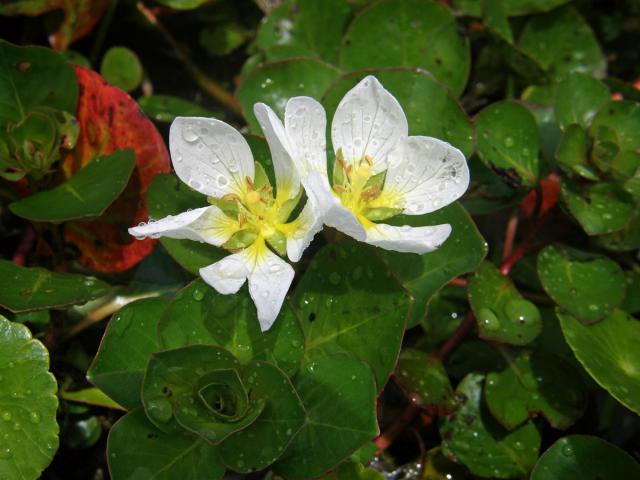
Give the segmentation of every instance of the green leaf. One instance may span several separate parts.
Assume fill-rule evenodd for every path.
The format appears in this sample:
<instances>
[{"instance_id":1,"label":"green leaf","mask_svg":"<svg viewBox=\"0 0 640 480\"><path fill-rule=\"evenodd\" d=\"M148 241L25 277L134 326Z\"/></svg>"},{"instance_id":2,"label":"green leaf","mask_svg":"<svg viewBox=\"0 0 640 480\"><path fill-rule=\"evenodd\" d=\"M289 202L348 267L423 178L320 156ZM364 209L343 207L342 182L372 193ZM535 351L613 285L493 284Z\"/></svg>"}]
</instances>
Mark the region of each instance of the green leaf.
<instances>
[{"instance_id":1,"label":"green leaf","mask_svg":"<svg viewBox=\"0 0 640 480\"><path fill-rule=\"evenodd\" d=\"M244 383L250 390L251 400L264 402L264 409L256 421L244 429L228 437L220 447L221 458L230 469L245 473L263 469L274 462L284 451L306 421L306 412L295 389L284 372L269 363L257 361L248 366L242 373Z\"/></svg>"},{"instance_id":2,"label":"green leaf","mask_svg":"<svg viewBox=\"0 0 640 480\"><path fill-rule=\"evenodd\" d=\"M605 257L589 253L551 245L547 247L538 254L538 273L545 291L564 309L584 323L592 323L611 313L623 300L625 293L625 280L624 273L617 263Z\"/></svg>"},{"instance_id":3,"label":"green leaf","mask_svg":"<svg viewBox=\"0 0 640 480\"><path fill-rule=\"evenodd\" d=\"M251 39L254 33L237 23L231 21L206 27L199 32L199 43L202 48L206 50L209 55L216 57L227 55L236 50L250 39Z\"/></svg>"},{"instance_id":4,"label":"green leaf","mask_svg":"<svg viewBox=\"0 0 640 480\"><path fill-rule=\"evenodd\" d=\"M192 344L207 344L220 346L232 353L243 364L259 359L274 363L287 372L292 372L297 369L303 354L305 340L299 323L290 306L286 302L282 307L279 318L267 332L261 332L255 308L246 288L234 295L221 295L201 280L196 280L178 293L168 306L159 321L158 332L161 343L166 348L176 348Z\"/></svg>"},{"instance_id":5,"label":"green leaf","mask_svg":"<svg viewBox=\"0 0 640 480\"><path fill-rule=\"evenodd\" d=\"M69 401L83 404L97 406L117 410L124 410L126 409L114 401L101 390L94 387L92 388L88 388L76 391L60 391L59 394L60 398Z\"/></svg>"},{"instance_id":6,"label":"green leaf","mask_svg":"<svg viewBox=\"0 0 640 480\"><path fill-rule=\"evenodd\" d=\"M316 254L292 296L292 302L301 320L306 339L305 357L309 360L315 360L331 354L346 353L367 362L375 373L378 389L382 390L397 359L411 301L406 291L390 275L384 263L375 257L373 250L351 241L328 245Z\"/></svg>"},{"instance_id":7,"label":"green leaf","mask_svg":"<svg viewBox=\"0 0 640 480\"><path fill-rule=\"evenodd\" d=\"M283 118L284 110L288 99L295 96L308 96L319 99L329 86L339 75L339 70L332 66L319 60L313 59L300 58L262 64L247 74L237 91L236 95L252 132L260 134L261 128L253 112L254 103L262 102L273 108L276 114Z\"/></svg>"},{"instance_id":8,"label":"green leaf","mask_svg":"<svg viewBox=\"0 0 640 480\"><path fill-rule=\"evenodd\" d=\"M443 441L442 445L445 455L449 456L453 455L475 475L496 479L518 477L522 477L527 474L537 459L541 441L540 434L534 423L530 422L511 432L505 431L488 413L482 397L484 376L474 373L466 376L457 387L456 394L460 402L460 406L454 415L441 419L440 432Z\"/></svg>"},{"instance_id":9,"label":"green leaf","mask_svg":"<svg viewBox=\"0 0 640 480\"><path fill-rule=\"evenodd\" d=\"M397 99L402 106L408 121L410 135L421 135L432 136L446 141L458 148L467 156L473 152L473 132L468 118L458 102L438 80L430 73L420 69L410 68L394 68L392 69L369 69L344 75L332 85L323 98L323 103L327 111L330 122L340 101L346 93L367 75L373 74Z\"/></svg>"},{"instance_id":10,"label":"green leaf","mask_svg":"<svg viewBox=\"0 0 640 480\"><path fill-rule=\"evenodd\" d=\"M416 325L424 316L429 300L439 289L458 276L474 270L486 256L487 245L469 215L459 203L455 202L453 204L424 216L397 216L387 223L394 224L416 226L448 224L452 225L452 234L436 251L422 255L409 254L378 249L377 253L385 262L389 268L413 297L415 302L408 321L409 326Z\"/></svg>"},{"instance_id":11,"label":"green leaf","mask_svg":"<svg viewBox=\"0 0 640 480\"><path fill-rule=\"evenodd\" d=\"M306 365L294 379L294 385L300 396L307 411L307 421L284 454L272 467L273 471L289 480L296 480L319 476L336 465L369 440L378 434L375 403L376 393L375 381L369 368L365 363L344 355L337 355L320 358Z\"/></svg>"},{"instance_id":12,"label":"green leaf","mask_svg":"<svg viewBox=\"0 0 640 480\"><path fill-rule=\"evenodd\" d=\"M492 104L481 111L475 118L477 148L478 154L484 163L505 178L515 187L523 185L531 187L536 184L540 171L539 159L540 139L535 119L526 107L514 101L504 101Z\"/></svg>"},{"instance_id":13,"label":"green leaf","mask_svg":"<svg viewBox=\"0 0 640 480\"><path fill-rule=\"evenodd\" d=\"M107 82L127 92L135 90L141 83L143 79L143 67L136 53L125 47L118 46L109 48L102 59L100 70L101 74Z\"/></svg>"},{"instance_id":14,"label":"green leaf","mask_svg":"<svg viewBox=\"0 0 640 480\"><path fill-rule=\"evenodd\" d=\"M621 449L597 437L584 435L571 435L558 440L540 457L531 474L531 480L558 480L617 479L625 479L640 478L640 466L631 456Z\"/></svg>"},{"instance_id":15,"label":"green leaf","mask_svg":"<svg viewBox=\"0 0 640 480\"><path fill-rule=\"evenodd\" d=\"M412 348L404 348L401 353L396 368L395 379L406 392L413 402L433 413L441 416L446 415L454 411L457 405L454 399L453 390L445 369L438 357Z\"/></svg>"},{"instance_id":16,"label":"green leaf","mask_svg":"<svg viewBox=\"0 0 640 480\"><path fill-rule=\"evenodd\" d=\"M225 469L218 455L217 448L196 436L179 433L167 434L156 428L148 421L142 409L138 409L121 418L110 430L107 446L107 459L112 480L148 479L161 480L217 480L223 477Z\"/></svg>"},{"instance_id":17,"label":"green leaf","mask_svg":"<svg viewBox=\"0 0 640 480\"><path fill-rule=\"evenodd\" d=\"M488 29L505 41L511 44L513 43L513 36L510 24L507 18L504 2L500 0L485 0L482 2L483 14L483 20Z\"/></svg>"},{"instance_id":18,"label":"green leaf","mask_svg":"<svg viewBox=\"0 0 640 480\"><path fill-rule=\"evenodd\" d=\"M87 378L114 400L128 409L132 409L141 405L140 394L144 372L146 368L149 356L160 349L157 339L157 322L168 303L166 299L155 298L139 300L124 307L110 320L98 352L87 373Z\"/></svg>"},{"instance_id":19,"label":"green leaf","mask_svg":"<svg viewBox=\"0 0 640 480\"><path fill-rule=\"evenodd\" d=\"M505 13L510 16L514 16L527 15L533 13L546 12L555 8L560 5L567 3L570 0L501 0ZM477 17L481 17L482 5L482 0L453 0L453 4L455 9L460 11L465 14Z\"/></svg>"},{"instance_id":20,"label":"green leaf","mask_svg":"<svg viewBox=\"0 0 640 480\"><path fill-rule=\"evenodd\" d=\"M267 60L274 60L300 56L317 57L333 64L337 63L341 37L351 14L351 7L342 0L325 0L321 2L314 0L299 0L295 1L286 1L272 10L262 21L258 29L255 46L264 51Z\"/></svg>"},{"instance_id":21,"label":"green leaf","mask_svg":"<svg viewBox=\"0 0 640 480\"><path fill-rule=\"evenodd\" d=\"M214 117L219 117L220 115L205 108L196 103L188 101L178 97L167 95L149 95L138 98L138 103L140 107L149 117L158 122L172 122L177 116Z\"/></svg>"},{"instance_id":22,"label":"green leaf","mask_svg":"<svg viewBox=\"0 0 640 480\"><path fill-rule=\"evenodd\" d=\"M611 129L615 134L617 142L621 151L636 151L640 149L640 137L637 133L640 129L640 103L629 101L610 101L602 106L594 118L591 125L591 132L594 136L598 129L605 127Z\"/></svg>"},{"instance_id":23,"label":"green leaf","mask_svg":"<svg viewBox=\"0 0 640 480\"><path fill-rule=\"evenodd\" d=\"M49 371L49 357L47 349L37 340L32 339L30 331L24 326L9 321L0 315L0 377L2 384L0 391L0 435L2 439L0 446L0 479L36 479L52 459L58 447L58 438L59 428L55 418L58 404L56 395L57 387L55 378Z\"/></svg>"},{"instance_id":24,"label":"green leaf","mask_svg":"<svg viewBox=\"0 0 640 480\"><path fill-rule=\"evenodd\" d=\"M91 277L82 275L52 272L42 268L26 268L5 260L0 260L0 306L15 312L19 312L64 307L89 301L106 294L109 288L106 283Z\"/></svg>"},{"instance_id":25,"label":"green leaf","mask_svg":"<svg viewBox=\"0 0 640 480\"><path fill-rule=\"evenodd\" d=\"M513 430L539 413L555 428L564 430L571 426L584 412L587 400L585 388L577 371L559 357L546 353L524 350L514 358L507 358L508 366L501 371L487 374L484 391L487 407L498 421L509 430Z\"/></svg>"},{"instance_id":26,"label":"green leaf","mask_svg":"<svg viewBox=\"0 0 640 480\"><path fill-rule=\"evenodd\" d=\"M596 237L597 243L610 250L616 252L622 252L635 250L640 248L640 210L636 207L631 215L620 230L612 233Z\"/></svg>"},{"instance_id":27,"label":"green leaf","mask_svg":"<svg viewBox=\"0 0 640 480\"><path fill-rule=\"evenodd\" d=\"M622 309L631 314L635 314L640 312L640 271L628 271L626 274L626 295L620 307Z\"/></svg>"},{"instance_id":28,"label":"green leaf","mask_svg":"<svg viewBox=\"0 0 640 480\"><path fill-rule=\"evenodd\" d=\"M231 434L245 427L256 419L264 406L264 402L248 404L245 389L237 375L238 361L228 352L221 348L209 345L192 345L187 347L152 353L143 380L141 397L145 412L152 423L162 430L168 433L185 429L200 436L209 442L215 444L219 443ZM209 384L220 387L212 397L204 395ZM226 404L233 406L238 404L240 411L234 411L228 416L223 410ZM205 374L217 374L224 371L226 378L208 379ZM206 383L198 384L201 379Z\"/></svg>"},{"instance_id":29,"label":"green leaf","mask_svg":"<svg viewBox=\"0 0 640 480\"><path fill-rule=\"evenodd\" d=\"M591 76L581 73L572 73L566 77L558 84L555 108L555 115L559 125L563 130L573 124L577 124L588 130L592 120L602 105L609 102L610 94L608 87L604 84Z\"/></svg>"},{"instance_id":30,"label":"green leaf","mask_svg":"<svg viewBox=\"0 0 640 480\"><path fill-rule=\"evenodd\" d=\"M376 3L361 12L353 21L343 39L343 46L341 52L341 66L346 70L400 66L411 67L420 67L431 72L456 95L460 95L466 84L470 69L470 54L468 44L458 33L458 27L454 17L447 7L433 1L407 0L386 0Z\"/></svg>"},{"instance_id":31,"label":"green leaf","mask_svg":"<svg viewBox=\"0 0 640 480\"><path fill-rule=\"evenodd\" d=\"M90 162L67 181L50 190L39 192L10 204L11 211L18 216L34 221L58 223L74 219L96 217L102 214L116 199L122 192L129 181L135 165L135 154L131 149L118 150L110 155L99 157Z\"/></svg>"},{"instance_id":32,"label":"green leaf","mask_svg":"<svg viewBox=\"0 0 640 480\"><path fill-rule=\"evenodd\" d=\"M522 297L509 278L502 275L494 265L488 262L484 262L469 281L468 291L470 304L476 317L481 338L516 345L526 345L541 333L542 326L540 314L535 305Z\"/></svg>"},{"instance_id":33,"label":"green leaf","mask_svg":"<svg viewBox=\"0 0 640 480\"><path fill-rule=\"evenodd\" d=\"M74 418L66 423L62 436L63 445L72 449L83 449L88 448L96 444L100 439L102 435L102 425L97 416L91 416L87 418Z\"/></svg>"},{"instance_id":34,"label":"green leaf","mask_svg":"<svg viewBox=\"0 0 640 480\"><path fill-rule=\"evenodd\" d=\"M161 174L155 176L148 188L147 195L149 214L151 218L160 219L170 215L175 215L191 209L207 206L206 196L194 191L172 174ZM201 243L190 240L181 240L165 238L159 240L172 257L184 268L195 275L199 275L199 269L214 263L227 255L226 251L209 244Z\"/></svg>"},{"instance_id":35,"label":"green leaf","mask_svg":"<svg viewBox=\"0 0 640 480\"><path fill-rule=\"evenodd\" d=\"M587 164L589 143L589 139L586 131L580 126L576 124L571 124L566 128L556 151L555 156L559 166L570 173L575 173L589 180L598 180L598 176L591 167Z\"/></svg>"},{"instance_id":36,"label":"green leaf","mask_svg":"<svg viewBox=\"0 0 640 480\"><path fill-rule=\"evenodd\" d=\"M577 220L588 235L597 235L614 232L623 229L631 218L634 211L634 206L628 194L612 183L597 183L581 189L565 181L562 185L562 196L572 216Z\"/></svg>"},{"instance_id":37,"label":"green leaf","mask_svg":"<svg viewBox=\"0 0 640 480\"><path fill-rule=\"evenodd\" d=\"M479 340L470 340L462 343L459 347L458 346L448 360L446 365L446 369L449 375L456 379L460 379L471 373L480 373L485 374L491 372L498 371L506 367L506 362L503 356L499 353L495 347L487 342Z\"/></svg>"},{"instance_id":38,"label":"green leaf","mask_svg":"<svg viewBox=\"0 0 640 480\"><path fill-rule=\"evenodd\" d=\"M165 5L171 8L178 10L188 10L195 9L207 2L209 0L156 0L161 4Z\"/></svg>"},{"instance_id":39,"label":"green leaf","mask_svg":"<svg viewBox=\"0 0 640 480\"><path fill-rule=\"evenodd\" d=\"M637 347L640 337L640 322L621 310L616 310L606 318L593 325L582 325L576 318L556 310L566 340L580 362L590 375L606 390L621 403L636 413L640 413L640 371L638 367L640 363L640 352Z\"/></svg>"},{"instance_id":40,"label":"green leaf","mask_svg":"<svg viewBox=\"0 0 640 480\"><path fill-rule=\"evenodd\" d=\"M564 7L545 14L532 17L526 24L520 36L518 43L519 47L533 58L558 81L571 72L589 73L596 77L600 78L604 76L606 68L606 61L595 36L589 25L585 21L572 7Z\"/></svg>"},{"instance_id":41,"label":"green leaf","mask_svg":"<svg viewBox=\"0 0 640 480\"><path fill-rule=\"evenodd\" d=\"M21 47L15 46L1 39L0 42L0 127L4 127L10 122L15 124L24 119L27 114L39 107L45 106L71 113L75 113L78 91L75 73L64 57L47 48L41 47Z\"/></svg>"}]
</instances>

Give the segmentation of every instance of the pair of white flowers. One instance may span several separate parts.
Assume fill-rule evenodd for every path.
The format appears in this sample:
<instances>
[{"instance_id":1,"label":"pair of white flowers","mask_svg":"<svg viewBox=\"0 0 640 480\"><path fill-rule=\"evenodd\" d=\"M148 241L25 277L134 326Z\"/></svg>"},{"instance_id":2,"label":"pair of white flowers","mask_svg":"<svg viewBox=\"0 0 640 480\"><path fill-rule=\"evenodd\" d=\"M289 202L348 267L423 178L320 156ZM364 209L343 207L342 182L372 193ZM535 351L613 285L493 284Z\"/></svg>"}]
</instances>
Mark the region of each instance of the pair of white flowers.
<instances>
[{"instance_id":1,"label":"pair of white flowers","mask_svg":"<svg viewBox=\"0 0 640 480\"><path fill-rule=\"evenodd\" d=\"M421 227L393 226L380 222L398 214L421 215L434 211L454 201L464 193L469 183L469 172L464 155L450 144L431 137L408 135L407 119L398 101L372 76L368 76L347 93L338 106L332 123L331 136L335 159L331 183L328 176L326 149L326 114L321 104L309 97L294 97L287 102L283 123L268 105L259 102L253 108L270 148L276 180L275 192L261 166L254 162L249 145L239 132L224 122L211 118L177 117L170 129L170 150L175 171L181 180L197 191L209 197L210 205L129 229L135 237L160 236L204 242L229 250L232 254L200 270L203 280L223 295L236 293L247 279L250 294L257 308L258 320L263 331L268 330L277 317L294 275L294 270L281 256L296 263L324 223L358 240L389 250L422 254L437 249L449 236L452 227L447 224ZM289 219L301 199L304 190L307 197L306 204L294 220Z\"/></svg>"}]
</instances>

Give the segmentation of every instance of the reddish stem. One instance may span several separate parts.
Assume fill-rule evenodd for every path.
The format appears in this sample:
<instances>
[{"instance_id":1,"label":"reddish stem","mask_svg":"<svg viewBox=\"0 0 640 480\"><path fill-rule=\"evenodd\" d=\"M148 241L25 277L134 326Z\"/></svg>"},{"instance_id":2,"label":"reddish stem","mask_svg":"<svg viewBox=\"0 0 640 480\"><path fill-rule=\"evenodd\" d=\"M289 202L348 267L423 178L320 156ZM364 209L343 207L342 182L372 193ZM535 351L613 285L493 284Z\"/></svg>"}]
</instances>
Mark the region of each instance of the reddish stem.
<instances>
[{"instance_id":1,"label":"reddish stem","mask_svg":"<svg viewBox=\"0 0 640 480\"><path fill-rule=\"evenodd\" d=\"M465 289L468 285L468 282L466 278L462 277L458 277L453 279L449 282L449 284L454 286L465 287Z\"/></svg>"},{"instance_id":2,"label":"reddish stem","mask_svg":"<svg viewBox=\"0 0 640 480\"><path fill-rule=\"evenodd\" d=\"M509 219L505 233L505 236L503 250L503 261L510 256L513 250L513 246L518 226L519 220L517 209Z\"/></svg>"},{"instance_id":3,"label":"reddish stem","mask_svg":"<svg viewBox=\"0 0 640 480\"><path fill-rule=\"evenodd\" d=\"M23 266L27 263L26 262L27 256L33 246L36 237L34 229L29 225L28 225L25 230L18 246L15 252L12 260L15 264Z\"/></svg>"},{"instance_id":4,"label":"reddish stem","mask_svg":"<svg viewBox=\"0 0 640 480\"><path fill-rule=\"evenodd\" d=\"M398 419L394 422L380 435L374 440L378 448L378 453L385 451L394 441L397 437L413 420L418 413L420 409L416 404L412 402L406 408Z\"/></svg>"},{"instance_id":5,"label":"reddish stem","mask_svg":"<svg viewBox=\"0 0 640 480\"><path fill-rule=\"evenodd\" d=\"M438 356L442 362L445 362L447 358L459 345L463 341L473 328L475 324L475 317L471 311L469 311L462 322L449 338L445 342L441 347L438 353Z\"/></svg>"}]
</instances>

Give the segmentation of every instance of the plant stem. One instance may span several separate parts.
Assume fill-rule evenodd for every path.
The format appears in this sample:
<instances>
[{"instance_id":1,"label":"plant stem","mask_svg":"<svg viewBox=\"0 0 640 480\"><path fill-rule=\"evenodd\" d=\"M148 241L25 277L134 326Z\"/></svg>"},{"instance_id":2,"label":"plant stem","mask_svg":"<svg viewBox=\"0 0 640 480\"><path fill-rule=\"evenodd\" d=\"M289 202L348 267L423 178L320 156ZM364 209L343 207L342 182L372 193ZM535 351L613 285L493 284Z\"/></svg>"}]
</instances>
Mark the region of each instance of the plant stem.
<instances>
[{"instance_id":1,"label":"plant stem","mask_svg":"<svg viewBox=\"0 0 640 480\"><path fill-rule=\"evenodd\" d=\"M237 116L242 117L243 113L240 105L232 94L228 92L220 85L204 73L189 57L186 52L178 43L169 31L160 22L154 13L141 2L137 2L137 8L149 22L149 23L157 28L173 49L178 59L182 62L198 85L203 90L213 98L233 112Z\"/></svg>"},{"instance_id":2,"label":"plant stem","mask_svg":"<svg viewBox=\"0 0 640 480\"><path fill-rule=\"evenodd\" d=\"M506 230L503 248L503 253L502 260L504 261L512 252L519 221L517 208L510 217L508 221Z\"/></svg>"},{"instance_id":3,"label":"plant stem","mask_svg":"<svg viewBox=\"0 0 640 480\"><path fill-rule=\"evenodd\" d=\"M26 258L31 249L32 248L36 238L35 232L31 225L28 225L25 230L18 246L15 252L12 260L16 264L22 266L26 265Z\"/></svg>"},{"instance_id":4,"label":"plant stem","mask_svg":"<svg viewBox=\"0 0 640 480\"><path fill-rule=\"evenodd\" d=\"M442 362L445 362L448 356L453 352L472 330L475 324L476 320L473 312L469 311L466 315L464 319L458 327L453 333L445 342L441 347L438 353L438 356Z\"/></svg>"},{"instance_id":5,"label":"plant stem","mask_svg":"<svg viewBox=\"0 0 640 480\"><path fill-rule=\"evenodd\" d=\"M374 440L378 448L378 453L385 451L394 441L397 437L413 420L418 413L420 409L415 403L411 402L406 408L398 419L394 422L380 435Z\"/></svg>"}]
</instances>

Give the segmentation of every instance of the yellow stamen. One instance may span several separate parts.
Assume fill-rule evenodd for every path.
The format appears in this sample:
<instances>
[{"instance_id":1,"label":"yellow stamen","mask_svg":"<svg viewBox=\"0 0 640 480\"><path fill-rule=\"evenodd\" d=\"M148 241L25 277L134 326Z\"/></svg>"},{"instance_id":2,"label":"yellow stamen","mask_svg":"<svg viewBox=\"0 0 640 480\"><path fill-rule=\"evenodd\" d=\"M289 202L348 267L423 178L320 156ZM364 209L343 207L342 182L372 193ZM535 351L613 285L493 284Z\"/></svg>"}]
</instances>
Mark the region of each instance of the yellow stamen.
<instances>
[{"instance_id":1,"label":"yellow stamen","mask_svg":"<svg viewBox=\"0 0 640 480\"><path fill-rule=\"evenodd\" d=\"M253 205L261 201L261 197L259 193L254 190L250 190L246 195L246 200L249 205Z\"/></svg>"}]
</instances>

